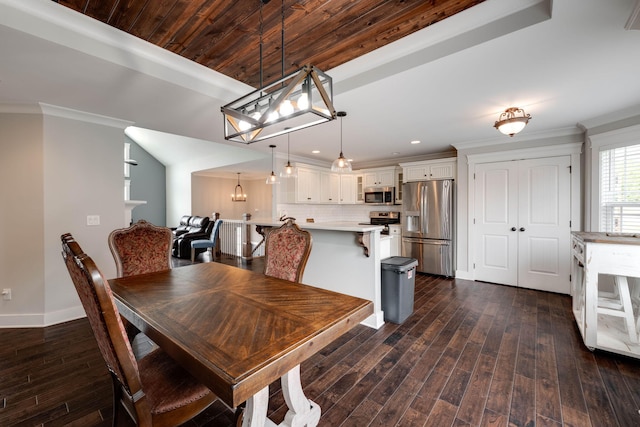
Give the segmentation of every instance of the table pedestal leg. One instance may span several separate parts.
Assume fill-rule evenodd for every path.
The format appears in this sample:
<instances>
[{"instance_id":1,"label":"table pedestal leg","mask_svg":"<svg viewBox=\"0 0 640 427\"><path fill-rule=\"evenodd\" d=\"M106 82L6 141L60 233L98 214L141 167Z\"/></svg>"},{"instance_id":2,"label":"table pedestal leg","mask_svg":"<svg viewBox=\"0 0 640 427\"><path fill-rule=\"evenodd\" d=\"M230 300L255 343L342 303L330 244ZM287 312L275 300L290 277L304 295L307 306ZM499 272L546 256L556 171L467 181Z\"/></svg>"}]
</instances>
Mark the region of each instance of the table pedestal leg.
<instances>
[{"instance_id":1,"label":"table pedestal leg","mask_svg":"<svg viewBox=\"0 0 640 427\"><path fill-rule=\"evenodd\" d=\"M284 427L316 427L319 421L321 412L320 407L314 402L306 398L302 389L300 378L300 366L298 365L281 378L282 391L287 405L289 408L284 420L280 425Z\"/></svg>"},{"instance_id":2,"label":"table pedestal leg","mask_svg":"<svg viewBox=\"0 0 640 427\"><path fill-rule=\"evenodd\" d=\"M268 386L264 388L247 400L242 422L242 427L316 427L319 422L321 411L320 407L314 402L306 398L302 389L300 378L300 366L298 365L281 377L282 391L287 405L289 409L283 422L277 426L267 417L269 390Z\"/></svg>"},{"instance_id":3,"label":"table pedestal leg","mask_svg":"<svg viewBox=\"0 0 640 427\"><path fill-rule=\"evenodd\" d=\"M269 394L269 387L267 386L247 400L242 421L242 427L264 427L267 420L267 414Z\"/></svg>"}]
</instances>

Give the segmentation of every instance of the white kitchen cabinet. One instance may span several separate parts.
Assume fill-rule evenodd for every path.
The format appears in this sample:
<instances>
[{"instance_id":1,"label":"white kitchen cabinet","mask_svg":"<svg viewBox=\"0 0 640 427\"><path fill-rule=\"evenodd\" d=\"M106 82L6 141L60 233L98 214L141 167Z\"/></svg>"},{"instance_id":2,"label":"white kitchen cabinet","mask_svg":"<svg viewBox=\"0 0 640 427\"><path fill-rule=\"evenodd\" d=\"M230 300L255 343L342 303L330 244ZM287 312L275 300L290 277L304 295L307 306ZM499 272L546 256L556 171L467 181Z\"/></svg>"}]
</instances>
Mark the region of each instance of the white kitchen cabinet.
<instances>
[{"instance_id":1,"label":"white kitchen cabinet","mask_svg":"<svg viewBox=\"0 0 640 427\"><path fill-rule=\"evenodd\" d=\"M401 251L401 225L397 224L390 224L389 227L389 235L391 239L390 244L390 256L402 256Z\"/></svg>"},{"instance_id":2,"label":"white kitchen cabinet","mask_svg":"<svg viewBox=\"0 0 640 427\"><path fill-rule=\"evenodd\" d=\"M298 176L296 180L295 195L295 199L296 203L320 203L320 190L321 186L320 177L320 170L302 167L298 167Z\"/></svg>"},{"instance_id":3,"label":"white kitchen cabinet","mask_svg":"<svg viewBox=\"0 0 640 427\"><path fill-rule=\"evenodd\" d=\"M403 188L403 184L404 180L403 176L404 174L402 168L396 168L395 177L395 203L399 205L402 205Z\"/></svg>"},{"instance_id":4,"label":"white kitchen cabinet","mask_svg":"<svg viewBox=\"0 0 640 427\"><path fill-rule=\"evenodd\" d=\"M357 183L355 175L345 174L339 174L340 184L340 204L356 204L356 193L357 195L356 185Z\"/></svg>"},{"instance_id":5,"label":"white kitchen cabinet","mask_svg":"<svg viewBox=\"0 0 640 427\"><path fill-rule=\"evenodd\" d=\"M340 203L341 178L339 174L324 171L320 173L320 203Z\"/></svg>"},{"instance_id":6,"label":"white kitchen cabinet","mask_svg":"<svg viewBox=\"0 0 640 427\"><path fill-rule=\"evenodd\" d=\"M355 204L357 197L356 185L357 185L356 175L333 173L326 169L309 165L303 165L297 164L297 178L295 178L295 189L292 196L291 190L282 191L290 195L284 199L294 203L315 204Z\"/></svg>"},{"instance_id":7,"label":"white kitchen cabinet","mask_svg":"<svg viewBox=\"0 0 640 427\"><path fill-rule=\"evenodd\" d=\"M355 175L356 185L356 203L364 203L364 178L362 174L357 174L359 175Z\"/></svg>"},{"instance_id":8,"label":"white kitchen cabinet","mask_svg":"<svg viewBox=\"0 0 640 427\"><path fill-rule=\"evenodd\" d=\"M404 182L420 181L440 179L455 179L456 171L456 158L447 158L445 159L440 159L427 161L404 163L400 164L403 168L403 176Z\"/></svg>"},{"instance_id":9,"label":"white kitchen cabinet","mask_svg":"<svg viewBox=\"0 0 640 427\"><path fill-rule=\"evenodd\" d=\"M363 170L363 182L365 188L374 187L391 187L395 186L396 175L395 177L396 167L392 167L390 168L381 168L377 169Z\"/></svg>"}]
</instances>

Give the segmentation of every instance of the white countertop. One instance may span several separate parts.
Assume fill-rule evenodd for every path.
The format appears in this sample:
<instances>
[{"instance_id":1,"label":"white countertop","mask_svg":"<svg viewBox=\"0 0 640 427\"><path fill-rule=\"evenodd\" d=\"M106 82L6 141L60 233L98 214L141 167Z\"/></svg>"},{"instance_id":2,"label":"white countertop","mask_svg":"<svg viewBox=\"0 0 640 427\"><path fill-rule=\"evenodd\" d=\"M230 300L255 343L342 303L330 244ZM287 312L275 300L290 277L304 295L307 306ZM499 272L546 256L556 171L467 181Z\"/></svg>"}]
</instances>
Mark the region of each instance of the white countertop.
<instances>
[{"instance_id":1,"label":"white countertop","mask_svg":"<svg viewBox=\"0 0 640 427\"><path fill-rule=\"evenodd\" d=\"M317 222L312 223L308 223L304 221L296 221L296 223L301 229L316 230L346 231L357 232L381 231L384 227L380 225L364 225L354 221ZM266 218L268 219L253 219L246 222L252 225L273 226L278 227L282 225L282 221Z\"/></svg>"}]
</instances>

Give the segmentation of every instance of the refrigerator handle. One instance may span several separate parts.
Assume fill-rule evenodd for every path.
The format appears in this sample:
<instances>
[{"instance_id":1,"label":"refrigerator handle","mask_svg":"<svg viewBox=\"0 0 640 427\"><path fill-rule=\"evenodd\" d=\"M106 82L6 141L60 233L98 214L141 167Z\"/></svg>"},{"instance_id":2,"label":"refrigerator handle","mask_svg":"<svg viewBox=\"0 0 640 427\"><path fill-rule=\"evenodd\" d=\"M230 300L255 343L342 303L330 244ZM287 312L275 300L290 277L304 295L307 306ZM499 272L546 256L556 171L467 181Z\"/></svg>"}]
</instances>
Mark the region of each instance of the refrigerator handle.
<instances>
[{"instance_id":1,"label":"refrigerator handle","mask_svg":"<svg viewBox=\"0 0 640 427\"><path fill-rule=\"evenodd\" d=\"M428 233L428 220L427 216L428 210L428 200L426 194L427 187L421 183L420 188L420 221L421 233L426 234Z\"/></svg>"}]
</instances>

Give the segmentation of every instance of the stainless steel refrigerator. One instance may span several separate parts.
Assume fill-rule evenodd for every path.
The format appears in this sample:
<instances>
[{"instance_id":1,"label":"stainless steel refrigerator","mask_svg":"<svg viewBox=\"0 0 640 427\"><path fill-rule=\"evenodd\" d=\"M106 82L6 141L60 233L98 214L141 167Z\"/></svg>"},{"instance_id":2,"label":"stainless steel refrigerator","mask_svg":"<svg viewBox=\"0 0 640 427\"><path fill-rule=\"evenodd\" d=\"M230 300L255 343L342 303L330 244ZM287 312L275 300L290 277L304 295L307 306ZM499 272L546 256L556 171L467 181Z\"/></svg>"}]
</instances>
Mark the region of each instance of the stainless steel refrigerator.
<instances>
[{"instance_id":1,"label":"stainless steel refrigerator","mask_svg":"<svg viewBox=\"0 0 640 427\"><path fill-rule=\"evenodd\" d=\"M432 181L410 182L403 184L402 241L402 256L418 259L417 271L425 273L454 277L454 223L453 219L454 211L454 180L433 180Z\"/></svg>"}]
</instances>

